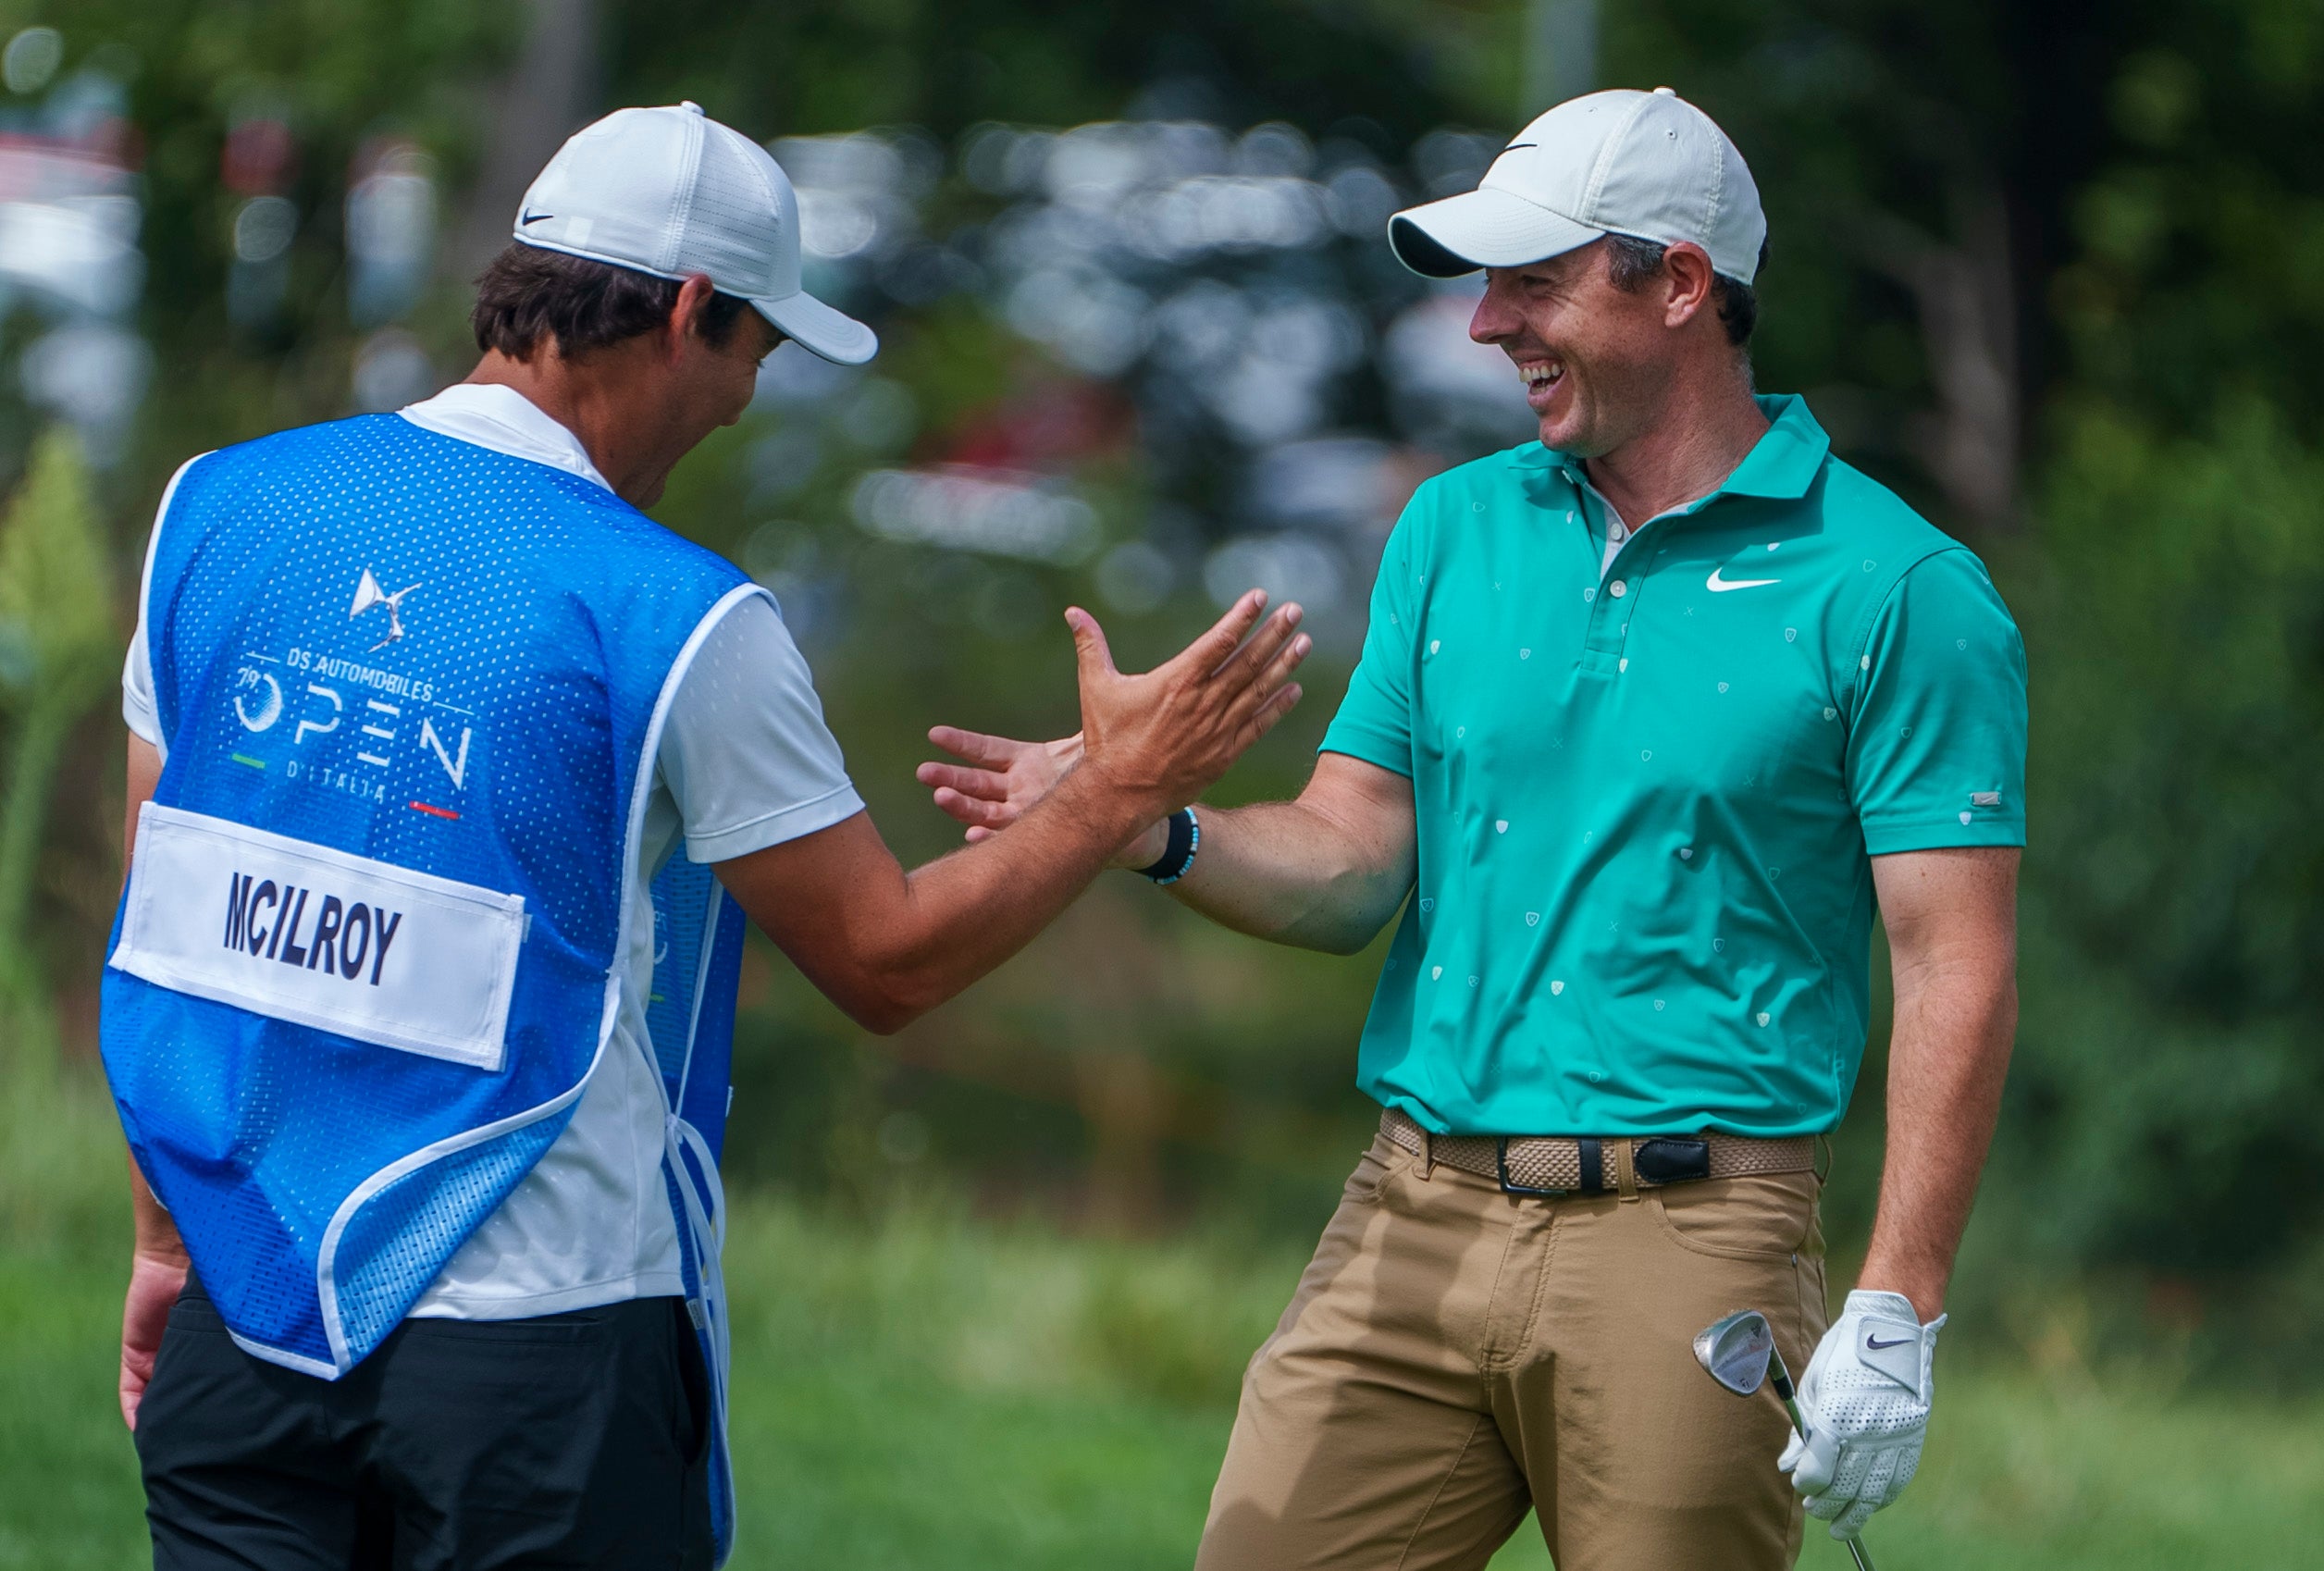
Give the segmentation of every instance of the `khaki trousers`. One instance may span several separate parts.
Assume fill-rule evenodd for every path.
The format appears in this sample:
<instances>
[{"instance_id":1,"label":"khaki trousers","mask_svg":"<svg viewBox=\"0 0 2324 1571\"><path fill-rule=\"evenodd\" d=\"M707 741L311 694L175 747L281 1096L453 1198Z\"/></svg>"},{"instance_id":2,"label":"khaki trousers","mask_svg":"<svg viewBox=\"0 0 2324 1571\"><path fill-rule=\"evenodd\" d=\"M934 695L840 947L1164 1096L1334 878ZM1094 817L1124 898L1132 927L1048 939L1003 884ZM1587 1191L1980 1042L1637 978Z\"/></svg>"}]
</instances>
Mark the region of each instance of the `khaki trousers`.
<instances>
[{"instance_id":1,"label":"khaki trousers","mask_svg":"<svg viewBox=\"0 0 2324 1571\"><path fill-rule=\"evenodd\" d=\"M1484 1566L1533 1507L1560 1571L1778 1571L1800 1548L1802 1515L1776 1461L1789 1429L1772 1392L1741 1399L1715 1385L1692 1358L1691 1337L1721 1315L1747 1306L1767 1313L1788 1367L1800 1371L1827 1324L1816 1176L1804 1173L1702 1181L1619 1194L1515 1199L1490 1181L1423 1161L1381 1136L1363 1157L1279 1328L1253 1358L1196 1564L1199 1571L1446 1571Z\"/></svg>"}]
</instances>

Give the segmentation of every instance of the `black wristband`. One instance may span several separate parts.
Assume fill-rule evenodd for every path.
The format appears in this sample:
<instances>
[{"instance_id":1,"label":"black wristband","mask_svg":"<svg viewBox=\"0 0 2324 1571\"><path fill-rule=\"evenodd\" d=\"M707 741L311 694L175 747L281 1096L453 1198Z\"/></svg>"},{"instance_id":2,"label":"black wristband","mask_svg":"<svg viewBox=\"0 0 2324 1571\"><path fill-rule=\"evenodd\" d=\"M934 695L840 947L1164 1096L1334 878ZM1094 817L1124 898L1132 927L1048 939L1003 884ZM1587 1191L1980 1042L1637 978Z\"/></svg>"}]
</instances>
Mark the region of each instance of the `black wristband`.
<instances>
[{"instance_id":1,"label":"black wristband","mask_svg":"<svg viewBox=\"0 0 2324 1571\"><path fill-rule=\"evenodd\" d=\"M1176 882L1191 869L1199 847L1200 828L1193 809L1189 806L1171 815L1168 822L1168 839L1162 855L1152 864L1137 870L1140 874L1159 884L1166 885Z\"/></svg>"}]
</instances>

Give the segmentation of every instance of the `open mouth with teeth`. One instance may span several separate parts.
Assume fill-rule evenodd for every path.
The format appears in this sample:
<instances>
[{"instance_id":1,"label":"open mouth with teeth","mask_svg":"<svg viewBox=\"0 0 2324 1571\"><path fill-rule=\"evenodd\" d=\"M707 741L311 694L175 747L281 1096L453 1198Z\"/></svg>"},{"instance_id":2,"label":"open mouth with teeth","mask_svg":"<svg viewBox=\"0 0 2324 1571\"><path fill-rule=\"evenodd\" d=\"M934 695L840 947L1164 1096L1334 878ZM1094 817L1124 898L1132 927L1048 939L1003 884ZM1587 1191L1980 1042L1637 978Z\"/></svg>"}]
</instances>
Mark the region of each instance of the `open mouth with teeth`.
<instances>
[{"instance_id":1,"label":"open mouth with teeth","mask_svg":"<svg viewBox=\"0 0 2324 1571\"><path fill-rule=\"evenodd\" d=\"M1565 367L1561 360L1527 360L1517 364L1516 368L1527 388L1528 402L1538 409L1543 406L1565 377Z\"/></svg>"}]
</instances>

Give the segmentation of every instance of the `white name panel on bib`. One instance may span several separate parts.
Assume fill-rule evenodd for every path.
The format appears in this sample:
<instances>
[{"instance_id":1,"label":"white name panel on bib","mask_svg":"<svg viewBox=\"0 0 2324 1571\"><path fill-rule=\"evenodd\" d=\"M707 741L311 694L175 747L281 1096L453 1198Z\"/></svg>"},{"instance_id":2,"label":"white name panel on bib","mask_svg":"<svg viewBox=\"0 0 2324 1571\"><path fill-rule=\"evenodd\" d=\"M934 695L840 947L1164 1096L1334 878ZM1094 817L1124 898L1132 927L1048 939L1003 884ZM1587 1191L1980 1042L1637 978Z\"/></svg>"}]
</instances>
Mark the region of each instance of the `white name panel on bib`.
<instances>
[{"instance_id":1,"label":"white name panel on bib","mask_svg":"<svg viewBox=\"0 0 2324 1571\"><path fill-rule=\"evenodd\" d=\"M501 1064L508 1011L525 922L523 899L150 801L142 809L121 938L108 964L163 987L376 1045L496 1070Z\"/></svg>"}]
</instances>

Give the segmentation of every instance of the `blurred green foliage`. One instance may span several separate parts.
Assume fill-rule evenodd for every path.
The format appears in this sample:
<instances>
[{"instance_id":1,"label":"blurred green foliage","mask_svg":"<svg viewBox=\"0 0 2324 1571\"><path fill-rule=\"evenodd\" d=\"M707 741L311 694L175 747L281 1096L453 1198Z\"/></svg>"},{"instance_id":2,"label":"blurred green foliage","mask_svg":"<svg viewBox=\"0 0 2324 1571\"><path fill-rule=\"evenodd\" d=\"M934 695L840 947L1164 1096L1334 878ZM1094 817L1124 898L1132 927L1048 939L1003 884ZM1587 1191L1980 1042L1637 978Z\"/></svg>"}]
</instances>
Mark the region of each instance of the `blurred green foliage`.
<instances>
[{"instance_id":1,"label":"blurred green foliage","mask_svg":"<svg viewBox=\"0 0 2324 1571\"><path fill-rule=\"evenodd\" d=\"M1372 0L1330 13L1296 0L1207 0L1156 8L1099 7L1060 0L963 0L931 7L892 0L821 0L741 11L703 0L677 0L674 5L618 8L612 16L613 53L629 79L664 94L718 103L740 124L761 124L791 133L910 122L946 136L984 119L1065 125L1113 117L1143 87L1173 76L1202 81L1219 118L1240 126L1279 117L1317 130L1359 117L1381 127L1399 147L1459 112L1460 89L1482 73L1489 97L1514 98L1514 78L1503 39L1514 28L1513 7L1467 0L1430 6ZM1440 74L1415 56L1441 50L1452 68Z\"/></svg>"},{"instance_id":2,"label":"blurred green foliage","mask_svg":"<svg viewBox=\"0 0 2324 1571\"><path fill-rule=\"evenodd\" d=\"M2324 761L2324 465L2273 406L2249 395L2225 402L2207 428L2172 432L2101 403L2059 413L2060 450L2046 479L2041 550L2023 598L2033 658L2046 674L2036 693L2044 847L2030 905L2028 1045L2012 1091L2021 1168L2047 1197L2034 1224L2045 1243L2072 1257L2142 1262L2184 1276L2267 1262L2315 1238L2324 1205L2311 1178L2323 1153L2313 1114L2324 1101L2324 1062L2316 1052L2324 998L2316 961L2324 945L2324 860L2311 786Z\"/></svg>"},{"instance_id":3,"label":"blurred green foliage","mask_svg":"<svg viewBox=\"0 0 2324 1571\"><path fill-rule=\"evenodd\" d=\"M57 773L70 731L117 683L120 646L108 542L79 442L68 430L52 427L37 442L28 471L0 524L0 701L11 723L4 795L0 795L0 1066L14 1067L33 1083L45 1082L53 1069L55 1033L42 954L30 931L33 889Z\"/></svg>"}]
</instances>

